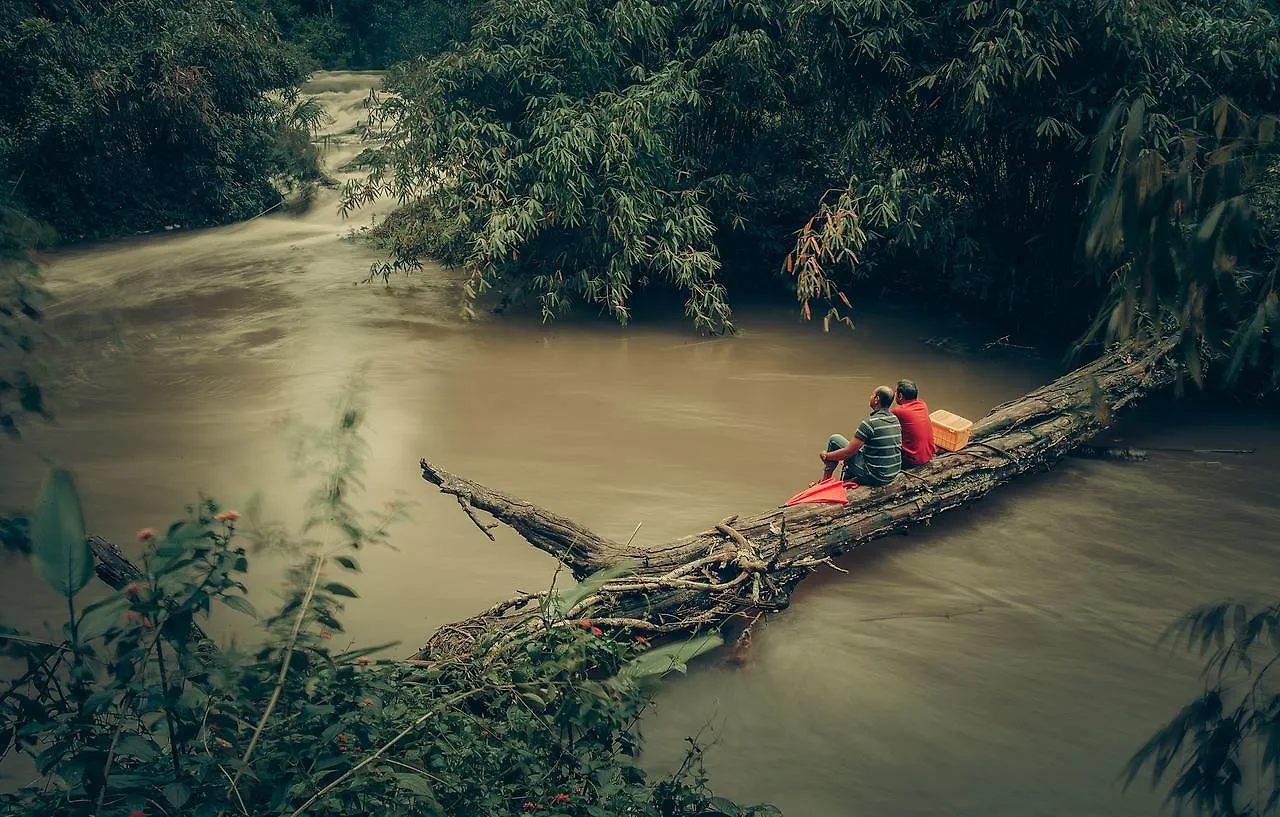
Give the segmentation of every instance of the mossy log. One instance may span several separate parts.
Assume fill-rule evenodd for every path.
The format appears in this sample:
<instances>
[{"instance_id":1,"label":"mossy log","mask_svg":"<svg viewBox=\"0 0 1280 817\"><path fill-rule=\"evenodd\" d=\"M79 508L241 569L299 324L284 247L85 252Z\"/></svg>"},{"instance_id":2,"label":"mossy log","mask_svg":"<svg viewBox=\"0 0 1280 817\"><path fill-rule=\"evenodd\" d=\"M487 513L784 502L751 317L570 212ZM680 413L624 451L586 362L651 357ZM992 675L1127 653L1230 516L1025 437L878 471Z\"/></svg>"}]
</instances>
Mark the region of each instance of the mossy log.
<instances>
[{"instance_id":1,"label":"mossy log","mask_svg":"<svg viewBox=\"0 0 1280 817\"><path fill-rule=\"evenodd\" d=\"M928 465L905 472L890 486L852 489L847 504L775 508L730 519L674 541L650 545L617 543L549 510L456 475L425 459L420 462L423 478L456 499L487 537L493 524L480 521L479 511L512 528L534 546L561 560L579 580L607 568L629 563L633 569L624 577L610 580L557 620L586 620L599 627L616 627L642 633L666 634L715 629L738 617L745 623L761 613L786 607L793 587L830 558L972 502L1019 475L1052 467L1059 459L1109 426L1115 414L1150 392L1172 383L1177 373L1168 358L1170 341L1118 346L1096 360L1016 400L997 407L975 424L970 442L958 452L940 452ZM476 634L493 625L524 628L556 625L540 615L541 594L521 594L463 622L441 628L419 652L419 659L470 648Z\"/></svg>"}]
</instances>

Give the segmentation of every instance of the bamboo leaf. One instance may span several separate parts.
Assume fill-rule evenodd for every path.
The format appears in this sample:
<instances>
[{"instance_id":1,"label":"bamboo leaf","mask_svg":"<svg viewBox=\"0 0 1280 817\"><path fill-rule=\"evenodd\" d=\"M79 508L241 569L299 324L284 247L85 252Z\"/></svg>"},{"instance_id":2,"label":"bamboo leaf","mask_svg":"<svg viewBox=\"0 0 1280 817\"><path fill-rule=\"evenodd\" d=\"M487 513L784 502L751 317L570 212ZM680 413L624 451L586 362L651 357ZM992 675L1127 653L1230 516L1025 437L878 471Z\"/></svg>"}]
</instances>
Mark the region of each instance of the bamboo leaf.
<instances>
[{"instance_id":1,"label":"bamboo leaf","mask_svg":"<svg viewBox=\"0 0 1280 817\"><path fill-rule=\"evenodd\" d=\"M358 594L354 590L343 584L335 582L330 582L323 586L324 590L334 595L349 598L358 598Z\"/></svg>"},{"instance_id":2,"label":"bamboo leaf","mask_svg":"<svg viewBox=\"0 0 1280 817\"><path fill-rule=\"evenodd\" d=\"M93 559L86 535L80 499L71 474L64 469L52 469L45 477L30 522L33 559L42 578L54 589L67 598L72 598L86 585L93 575Z\"/></svg>"},{"instance_id":3,"label":"bamboo leaf","mask_svg":"<svg viewBox=\"0 0 1280 817\"><path fill-rule=\"evenodd\" d=\"M624 665L619 672L619 677L627 680L636 681L663 676L672 671L685 672L687 662L724 644L724 638L718 634L710 634L655 648L644 653Z\"/></svg>"},{"instance_id":4,"label":"bamboo leaf","mask_svg":"<svg viewBox=\"0 0 1280 817\"><path fill-rule=\"evenodd\" d=\"M333 558L337 563L346 569L353 571L359 571L359 566L356 560L349 556L337 556Z\"/></svg>"}]
</instances>

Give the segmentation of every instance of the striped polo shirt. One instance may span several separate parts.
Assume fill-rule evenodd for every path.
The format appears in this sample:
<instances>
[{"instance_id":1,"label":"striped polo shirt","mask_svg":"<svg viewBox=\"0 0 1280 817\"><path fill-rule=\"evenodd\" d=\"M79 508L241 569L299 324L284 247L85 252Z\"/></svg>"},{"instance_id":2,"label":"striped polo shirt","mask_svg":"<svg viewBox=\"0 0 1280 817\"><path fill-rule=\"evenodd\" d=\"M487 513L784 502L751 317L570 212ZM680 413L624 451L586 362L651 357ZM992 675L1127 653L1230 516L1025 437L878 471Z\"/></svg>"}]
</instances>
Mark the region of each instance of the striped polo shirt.
<instances>
[{"instance_id":1,"label":"striped polo shirt","mask_svg":"<svg viewBox=\"0 0 1280 817\"><path fill-rule=\"evenodd\" d=\"M860 453L864 453L864 463L868 476L877 484L884 485L893 481L901 470L901 456L902 436L900 423L897 417L886 408L877 408L860 424L855 434L856 438L864 442Z\"/></svg>"}]
</instances>

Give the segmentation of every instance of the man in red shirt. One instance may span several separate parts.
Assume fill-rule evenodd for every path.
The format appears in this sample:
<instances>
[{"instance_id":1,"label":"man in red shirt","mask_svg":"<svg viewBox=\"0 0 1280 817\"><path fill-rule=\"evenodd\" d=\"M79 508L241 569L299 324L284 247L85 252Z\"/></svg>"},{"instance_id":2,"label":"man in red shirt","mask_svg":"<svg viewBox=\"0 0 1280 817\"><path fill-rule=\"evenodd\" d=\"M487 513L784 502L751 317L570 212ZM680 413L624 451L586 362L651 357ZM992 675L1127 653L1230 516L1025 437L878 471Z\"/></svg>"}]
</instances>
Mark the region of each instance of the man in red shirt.
<instances>
[{"instance_id":1,"label":"man in red shirt","mask_svg":"<svg viewBox=\"0 0 1280 817\"><path fill-rule=\"evenodd\" d=\"M895 398L896 402L891 411L899 420L902 436L902 464L903 468L920 466L930 461L935 453L932 424L928 407L923 400L918 399L918 388L912 380L903 379L898 382Z\"/></svg>"}]
</instances>

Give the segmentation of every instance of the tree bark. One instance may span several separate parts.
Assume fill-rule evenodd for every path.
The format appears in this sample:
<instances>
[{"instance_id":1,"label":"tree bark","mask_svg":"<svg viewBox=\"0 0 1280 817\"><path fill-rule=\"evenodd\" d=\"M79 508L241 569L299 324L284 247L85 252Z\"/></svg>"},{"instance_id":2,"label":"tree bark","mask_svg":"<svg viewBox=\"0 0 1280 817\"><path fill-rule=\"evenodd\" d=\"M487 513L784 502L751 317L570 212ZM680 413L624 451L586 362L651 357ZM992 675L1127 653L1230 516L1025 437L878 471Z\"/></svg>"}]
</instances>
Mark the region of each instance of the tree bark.
<instances>
[{"instance_id":1,"label":"tree bark","mask_svg":"<svg viewBox=\"0 0 1280 817\"><path fill-rule=\"evenodd\" d=\"M117 591L134 582L145 582L146 578L140 569L124 556L117 546L98 536L93 536L88 540L95 560L95 573L100 580ZM217 654L216 646L199 625L193 620L190 626L190 640L196 644L200 655L210 657Z\"/></svg>"},{"instance_id":2,"label":"tree bark","mask_svg":"<svg viewBox=\"0 0 1280 817\"><path fill-rule=\"evenodd\" d=\"M467 621L441 628L418 654L421 659L470 648L480 632L495 626L532 628L564 624L567 619L589 620L593 625L661 634L715 629L729 621L787 607L792 587L831 557L970 503L1021 474L1044 469L1109 426L1114 414L1175 379L1175 369L1166 357L1173 344L1167 340L1125 345L1019 399L997 407L974 425L971 441L959 452L940 452L928 465L902 473L890 486L852 489L847 504L773 508L741 518L733 517L698 533L656 546L622 545L543 508L451 473L423 458L422 477L455 498L487 536L490 528L475 515L477 509L512 527L534 546L562 560L579 580L604 569L628 563L633 569L624 577L612 579L564 614L546 615L538 606L547 594L525 594L504 602Z\"/></svg>"}]
</instances>

